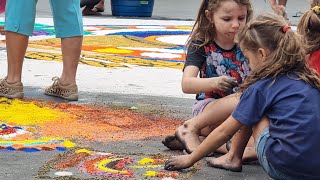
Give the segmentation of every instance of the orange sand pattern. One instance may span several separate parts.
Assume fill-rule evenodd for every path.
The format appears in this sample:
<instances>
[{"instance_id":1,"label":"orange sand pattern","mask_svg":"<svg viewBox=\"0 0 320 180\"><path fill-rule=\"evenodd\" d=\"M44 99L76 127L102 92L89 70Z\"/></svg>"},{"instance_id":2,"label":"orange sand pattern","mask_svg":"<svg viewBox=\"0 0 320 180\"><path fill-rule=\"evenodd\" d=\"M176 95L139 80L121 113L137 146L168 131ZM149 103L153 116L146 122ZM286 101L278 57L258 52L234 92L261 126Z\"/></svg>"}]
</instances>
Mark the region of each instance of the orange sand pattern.
<instances>
[{"instance_id":1,"label":"orange sand pattern","mask_svg":"<svg viewBox=\"0 0 320 180\"><path fill-rule=\"evenodd\" d=\"M133 139L141 139L149 137L162 136L173 133L177 125L181 124L182 121L168 118L156 118L133 112L129 110L118 110L105 107L79 105L60 103L51 103L33 100L28 101L14 100L7 100L3 98L0 101L0 108L3 113L0 114L0 118L1 122L8 124L20 126L23 125L28 125L36 131L36 136L41 137L50 137L66 139L73 139L95 141L103 142ZM18 110L28 109L29 113L23 113L23 111L16 111ZM36 120L39 118L44 118L40 121ZM9 118L13 115L16 119Z\"/></svg>"}]
</instances>

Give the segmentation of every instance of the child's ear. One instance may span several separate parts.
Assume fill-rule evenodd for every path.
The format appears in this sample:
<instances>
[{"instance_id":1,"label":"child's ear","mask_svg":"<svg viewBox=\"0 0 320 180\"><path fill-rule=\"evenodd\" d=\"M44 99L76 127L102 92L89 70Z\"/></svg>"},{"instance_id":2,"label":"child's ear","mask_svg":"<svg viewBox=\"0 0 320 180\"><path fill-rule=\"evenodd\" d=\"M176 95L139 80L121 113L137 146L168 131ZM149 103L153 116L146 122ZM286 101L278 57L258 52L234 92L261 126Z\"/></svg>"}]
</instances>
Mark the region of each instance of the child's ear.
<instances>
[{"instance_id":1,"label":"child's ear","mask_svg":"<svg viewBox=\"0 0 320 180\"><path fill-rule=\"evenodd\" d=\"M209 10L205 10L205 14L206 18L211 22L209 23L213 23L212 14Z\"/></svg>"},{"instance_id":2,"label":"child's ear","mask_svg":"<svg viewBox=\"0 0 320 180\"><path fill-rule=\"evenodd\" d=\"M267 56L267 53L265 49L261 48L258 49L258 54L259 58L262 58L260 59L265 60Z\"/></svg>"}]
</instances>

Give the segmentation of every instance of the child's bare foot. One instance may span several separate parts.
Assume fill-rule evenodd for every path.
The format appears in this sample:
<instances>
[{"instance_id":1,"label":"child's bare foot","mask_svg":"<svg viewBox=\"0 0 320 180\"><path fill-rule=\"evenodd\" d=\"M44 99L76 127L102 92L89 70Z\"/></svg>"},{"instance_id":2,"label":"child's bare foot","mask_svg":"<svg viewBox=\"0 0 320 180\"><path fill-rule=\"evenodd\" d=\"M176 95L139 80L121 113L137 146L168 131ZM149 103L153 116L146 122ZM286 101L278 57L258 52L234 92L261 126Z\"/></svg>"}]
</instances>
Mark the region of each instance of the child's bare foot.
<instances>
[{"instance_id":1,"label":"child's bare foot","mask_svg":"<svg viewBox=\"0 0 320 180\"><path fill-rule=\"evenodd\" d=\"M182 143L186 152L191 153L201 144L201 142L199 138L199 134L195 129L190 126L188 122L185 122L185 123L177 128L176 132L176 136L178 140Z\"/></svg>"},{"instance_id":2,"label":"child's bare foot","mask_svg":"<svg viewBox=\"0 0 320 180\"><path fill-rule=\"evenodd\" d=\"M257 160L257 155L254 148L252 147L248 147L248 145L245 149L242 159L242 162L245 163L246 163ZM228 151L231 149L231 143L232 145L231 141L229 141L226 143L226 147Z\"/></svg>"},{"instance_id":3,"label":"child's bare foot","mask_svg":"<svg viewBox=\"0 0 320 180\"><path fill-rule=\"evenodd\" d=\"M182 150L180 151L184 150L184 147L182 143L177 139L175 135L170 135L166 136L164 140L162 142L164 145L165 146L171 150Z\"/></svg>"},{"instance_id":4,"label":"child's bare foot","mask_svg":"<svg viewBox=\"0 0 320 180\"><path fill-rule=\"evenodd\" d=\"M214 157L207 158L207 161L210 167L211 166L217 168L229 170L235 172L241 172L242 170L242 168L241 159L233 158L228 156L230 155L227 154L215 159Z\"/></svg>"}]
</instances>

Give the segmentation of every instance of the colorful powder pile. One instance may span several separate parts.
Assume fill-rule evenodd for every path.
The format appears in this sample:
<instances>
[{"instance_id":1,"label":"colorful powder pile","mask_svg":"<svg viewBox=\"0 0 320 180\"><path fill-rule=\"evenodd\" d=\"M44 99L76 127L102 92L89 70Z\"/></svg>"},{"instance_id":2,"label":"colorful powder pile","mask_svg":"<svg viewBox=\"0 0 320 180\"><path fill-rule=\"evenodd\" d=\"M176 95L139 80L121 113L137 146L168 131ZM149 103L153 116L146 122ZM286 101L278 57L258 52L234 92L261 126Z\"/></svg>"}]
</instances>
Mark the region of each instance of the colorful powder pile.
<instances>
[{"instance_id":1,"label":"colorful powder pile","mask_svg":"<svg viewBox=\"0 0 320 180\"><path fill-rule=\"evenodd\" d=\"M46 176L48 172L56 172L55 174L59 173L62 171L69 174L74 175L74 178L80 178L84 175L89 175L93 177L110 178L122 179L142 177L147 178L153 177L162 178L178 178L180 175L180 173L175 171L167 171L163 170L164 166L165 158L158 155L155 155L147 157L135 156L117 155L103 152L91 151L85 149L81 149L77 150L74 149L67 152L64 155L57 157L49 162L45 167L51 167L51 169L47 169L46 172L41 172L42 176Z\"/></svg>"},{"instance_id":2,"label":"colorful powder pile","mask_svg":"<svg viewBox=\"0 0 320 180\"><path fill-rule=\"evenodd\" d=\"M41 126L41 134L51 137L73 138L78 137L89 140L96 141L113 141L135 139L141 139L149 137L153 137L166 135L174 133L175 129L182 121L169 118L156 118L127 110L121 110L111 109L104 107L96 107L84 106L69 104L48 104L48 106L54 107L58 110L77 117L75 120L67 121L57 124L54 122L49 122L44 125L46 126ZM151 129L153 133L150 133Z\"/></svg>"},{"instance_id":3,"label":"colorful powder pile","mask_svg":"<svg viewBox=\"0 0 320 180\"><path fill-rule=\"evenodd\" d=\"M60 111L47 107L45 107L45 104L38 103L37 105L33 102L25 102L18 100L9 100L5 98L0 98L0 111L1 109L0 117L0 121L7 123L19 125L37 125L44 124L48 122L53 121L56 123L63 121L67 119L72 119L72 115L64 113Z\"/></svg>"},{"instance_id":4,"label":"colorful powder pile","mask_svg":"<svg viewBox=\"0 0 320 180\"><path fill-rule=\"evenodd\" d=\"M35 131L39 137L50 137L66 139L76 138L80 140L88 140L102 142L135 139L141 139L149 137L153 137L166 135L174 133L175 127L182 123L180 120L165 118L156 118L127 110L118 110L101 107L87 106L59 103L61 104L26 100L25 101L17 100L9 100L2 98L0 102L0 107L1 111L0 118L2 122L13 125L21 126L32 125Z\"/></svg>"},{"instance_id":5,"label":"colorful powder pile","mask_svg":"<svg viewBox=\"0 0 320 180\"><path fill-rule=\"evenodd\" d=\"M90 36L84 36L84 39L82 49L82 58L80 59L80 63L92 66L110 68L128 68L128 65L140 66L159 67L182 69L185 58L184 46L192 28L191 26L116 26L100 25L98 26L85 26L85 34L90 34ZM59 39L50 37L54 34L53 27L37 24L34 33L35 36L43 36L43 39L40 37L35 40L31 40L29 46L34 50L26 52L26 58L49 61L62 61L61 53L53 53L61 47L61 43Z\"/></svg>"}]
</instances>

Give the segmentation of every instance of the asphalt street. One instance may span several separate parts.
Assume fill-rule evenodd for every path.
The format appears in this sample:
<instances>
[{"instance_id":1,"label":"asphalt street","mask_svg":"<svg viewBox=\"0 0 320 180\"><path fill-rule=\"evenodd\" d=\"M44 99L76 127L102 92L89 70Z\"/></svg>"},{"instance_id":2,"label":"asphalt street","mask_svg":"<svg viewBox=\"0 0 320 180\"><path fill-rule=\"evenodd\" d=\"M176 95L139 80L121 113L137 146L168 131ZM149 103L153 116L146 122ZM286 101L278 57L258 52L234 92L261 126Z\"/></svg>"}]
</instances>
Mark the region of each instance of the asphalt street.
<instances>
[{"instance_id":1,"label":"asphalt street","mask_svg":"<svg viewBox=\"0 0 320 180\"><path fill-rule=\"evenodd\" d=\"M131 108L129 107L136 107L141 112L150 114L155 113L161 116L173 117L185 120L191 117L191 107L194 101L194 98L184 98L146 95L137 95L118 93L108 93L107 89L102 92L94 92L80 91L80 100L72 104L93 105ZM0 151L0 180L24 180L39 179L39 169L44 168L43 164L53 157L60 153L56 151L35 153L26 155L25 153L14 151ZM153 16L149 18L141 18L139 19L168 21L172 20L185 21L190 21L191 25L197 13L200 2L199 0L155 0ZM116 142L108 144L94 143L90 144L92 148L105 152L138 154L140 153L149 154L158 154L173 155L180 154L180 152L172 152L167 150L161 143L162 137L156 137L152 138L139 140L128 140ZM243 171L238 173L217 169L211 168L206 165L205 161L201 161L197 166L197 170L182 178L185 179L212 179L241 180L270 179L263 171L257 162L244 166ZM293 25L298 23L300 12L305 11L308 7L307 0L289 0L287 8L289 18ZM134 17L127 18L123 17L115 17L111 15L110 0L106 0L106 9L102 16L95 16L85 17L85 19L91 19L108 24L108 21L116 19L129 23ZM25 95L29 98L57 102L66 102L55 98L46 97L40 94L39 89L28 85L25 89ZM37 10L37 18L45 18L52 17L48 0L39 0ZM253 0L255 14L265 12L271 12L269 5L263 0ZM51 178L43 176L45 180Z\"/></svg>"}]
</instances>

